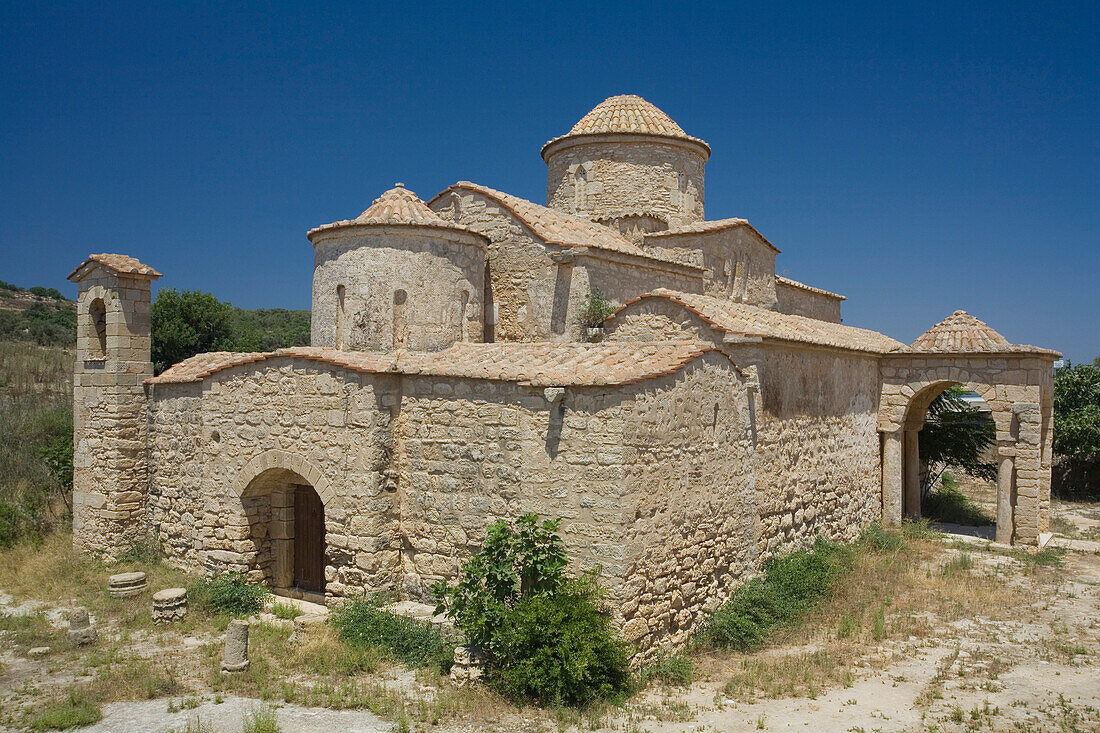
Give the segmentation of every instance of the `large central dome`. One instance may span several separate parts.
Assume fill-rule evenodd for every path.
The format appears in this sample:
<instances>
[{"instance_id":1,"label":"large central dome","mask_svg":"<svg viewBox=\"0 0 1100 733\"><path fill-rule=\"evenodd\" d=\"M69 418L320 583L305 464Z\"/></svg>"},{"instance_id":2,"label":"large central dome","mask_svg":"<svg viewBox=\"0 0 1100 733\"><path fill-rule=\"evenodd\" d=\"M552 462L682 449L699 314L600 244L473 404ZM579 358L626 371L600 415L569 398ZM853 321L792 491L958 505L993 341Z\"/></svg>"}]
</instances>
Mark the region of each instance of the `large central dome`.
<instances>
[{"instance_id":1,"label":"large central dome","mask_svg":"<svg viewBox=\"0 0 1100 733\"><path fill-rule=\"evenodd\" d=\"M654 105L638 95L617 95L604 100L574 125L569 134L588 133L614 133L618 132L658 134L688 138L687 134L665 113Z\"/></svg>"},{"instance_id":2,"label":"large central dome","mask_svg":"<svg viewBox=\"0 0 1100 733\"><path fill-rule=\"evenodd\" d=\"M636 238L645 233L704 220L704 168L711 151L706 142L689 135L663 111L638 95L627 94L609 97L588 112L565 134L547 142L540 151L548 167L547 205L618 229L625 235Z\"/></svg>"}]
</instances>

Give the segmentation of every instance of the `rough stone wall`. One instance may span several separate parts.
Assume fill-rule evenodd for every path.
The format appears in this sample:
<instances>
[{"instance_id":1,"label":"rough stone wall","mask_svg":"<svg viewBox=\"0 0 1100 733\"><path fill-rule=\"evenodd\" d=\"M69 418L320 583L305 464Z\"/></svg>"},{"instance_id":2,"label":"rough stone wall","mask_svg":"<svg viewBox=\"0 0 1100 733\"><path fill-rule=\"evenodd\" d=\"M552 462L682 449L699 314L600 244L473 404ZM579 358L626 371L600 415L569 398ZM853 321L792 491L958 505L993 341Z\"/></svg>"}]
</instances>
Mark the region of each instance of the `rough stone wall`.
<instances>
[{"instance_id":1,"label":"rough stone wall","mask_svg":"<svg viewBox=\"0 0 1100 733\"><path fill-rule=\"evenodd\" d=\"M879 358L856 352L795 347L770 343L757 347L732 347L734 361L757 366L761 393L755 407L755 459L761 528L761 553L764 558L810 544L819 535L843 541L854 539L866 524L881 518L878 420Z\"/></svg>"},{"instance_id":2,"label":"rough stone wall","mask_svg":"<svg viewBox=\"0 0 1100 733\"><path fill-rule=\"evenodd\" d=\"M659 247L665 251L683 256L702 255L702 266L706 268L704 294L716 297L730 298L735 301L770 309L777 303L776 285L774 277L776 252L745 227L738 226L710 232L652 237L645 240L645 247Z\"/></svg>"},{"instance_id":3,"label":"rough stone wall","mask_svg":"<svg viewBox=\"0 0 1100 733\"><path fill-rule=\"evenodd\" d=\"M264 367L236 367L209 377L199 390L195 385L158 384L154 397L151 446L153 521L172 560L188 568L251 572L270 578L273 548L265 542L285 538L256 531L273 500L256 499L293 483L310 484L322 498L325 513L327 594L341 597L354 590L395 587L399 564L395 488L386 475L391 448L390 415L398 399L395 377L363 374L280 358L264 362Z\"/></svg>"},{"instance_id":4,"label":"rough stone wall","mask_svg":"<svg viewBox=\"0 0 1100 733\"><path fill-rule=\"evenodd\" d=\"M485 254L476 237L467 233L439 229L403 227L375 227L326 230L316 235L311 328L311 345L359 350L388 350L399 347L430 351L441 350L460 340L480 342L482 338ZM339 292L343 293L342 312Z\"/></svg>"},{"instance_id":5,"label":"rough stone wall","mask_svg":"<svg viewBox=\"0 0 1100 733\"><path fill-rule=\"evenodd\" d=\"M728 598L740 578L756 569L758 495L752 465L749 396L745 381L724 356L713 353L676 377L675 385L655 385L637 398L626 417L622 443L626 490L619 510L626 524L625 542L626 562L619 599L624 636L651 653L659 645L685 643L708 612Z\"/></svg>"},{"instance_id":6,"label":"rough stone wall","mask_svg":"<svg viewBox=\"0 0 1100 733\"><path fill-rule=\"evenodd\" d=\"M751 397L752 458L756 479L757 510L760 516L760 552L764 560L782 550L806 545L819 534L836 539L852 539L865 524L881 517L878 425L879 372L878 356L856 352L784 344L772 341L762 344L724 345L736 365L755 370L761 392ZM661 340L694 338L722 345L724 335L675 303L655 299L630 305L606 325L606 340Z\"/></svg>"},{"instance_id":7,"label":"rough stone wall","mask_svg":"<svg viewBox=\"0 0 1100 733\"><path fill-rule=\"evenodd\" d=\"M669 287L691 292L701 292L702 280L689 270L661 269L644 262L629 262L612 255L586 255L567 262L555 263L544 244L513 215L483 195L474 192L456 191L432 204L442 218L459 223L490 238L489 256L495 341L576 341L583 338L580 313L588 293L594 287L615 303L619 303L659 287Z\"/></svg>"},{"instance_id":8,"label":"rough stone wall","mask_svg":"<svg viewBox=\"0 0 1100 733\"><path fill-rule=\"evenodd\" d=\"M779 311L786 314L799 315L820 320L836 323L841 323L841 300L782 283L776 281L775 288Z\"/></svg>"},{"instance_id":9,"label":"rough stone wall","mask_svg":"<svg viewBox=\"0 0 1100 733\"><path fill-rule=\"evenodd\" d=\"M113 558L144 538L147 479L146 445L147 435L147 402L143 381L153 373L150 358L150 280L126 277L99 265L79 281L77 357L74 374L73 536L75 547ZM103 308L97 323L92 314L93 305Z\"/></svg>"},{"instance_id":10,"label":"rough stone wall","mask_svg":"<svg viewBox=\"0 0 1100 733\"><path fill-rule=\"evenodd\" d=\"M671 227L704 220L705 187L704 183L705 159L693 148L659 140L644 140L608 136L569 145L552 152L548 161L547 206L598 221L622 224L624 234L630 234L636 226L645 228L647 217L655 217Z\"/></svg>"}]
</instances>

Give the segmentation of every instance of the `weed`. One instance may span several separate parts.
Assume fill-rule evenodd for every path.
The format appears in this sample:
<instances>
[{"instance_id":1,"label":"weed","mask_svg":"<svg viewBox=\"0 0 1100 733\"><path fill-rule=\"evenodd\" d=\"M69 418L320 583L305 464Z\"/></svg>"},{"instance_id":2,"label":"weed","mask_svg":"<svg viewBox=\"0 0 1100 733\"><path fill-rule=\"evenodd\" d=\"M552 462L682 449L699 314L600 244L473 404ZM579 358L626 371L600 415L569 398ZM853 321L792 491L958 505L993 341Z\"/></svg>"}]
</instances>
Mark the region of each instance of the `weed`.
<instances>
[{"instance_id":1,"label":"weed","mask_svg":"<svg viewBox=\"0 0 1100 733\"><path fill-rule=\"evenodd\" d=\"M82 688L71 688L64 698L51 701L47 703L26 722L29 728L36 730L64 730L94 724L103 717L98 704Z\"/></svg>"},{"instance_id":2,"label":"weed","mask_svg":"<svg viewBox=\"0 0 1100 733\"><path fill-rule=\"evenodd\" d=\"M242 729L242 733L280 733L282 730L278 723L276 711L273 707L269 706L255 707L245 716Z\"/></svg>"},{"instance_id":3,"label":"weed","mask_svg":"<svg viewBox=\"0 0 1100 733\"><path fill-rule=\"evenodd\" d=\"M250 582L243 574L232 573L196 581L188 590L188 596L192 604L198 607L207 609L215 613L223 613L235 617L247 616L258 612L262 609L264 601L270 592L266 586Z\"/></svg>"},{"instance_id":4,"label":"weed","mask_svg":"<svg viewBox=\"0 0 1100 733\"><path fill-rule=\"evenodd\" d=\"M971 556L967 552L963 552L946 563L941 570L941 575L945 577L951 577L962 571L969 571L973 566L973 561Z\"/></svg>"},{"instance_id":5,"label":"weed","mask_svg":"<svg viewBox=\"0 0 1100 733\"><path fill-rule=\"evenodd\" d=\"M444 671L448 670L453 659L453 644L448 643L439 629L428 623L396 614L383 608L383 597L376 596L368 599L359 599L344 603L336 609L331 618L331 622L346 643L362 648L373 647L412 667L433 663Z\"/></svg>"},{"instance_id":6,"label":"weed","mask_svg":"<svg viewBox=\"0 0 1100 733\"><path fill-rule=\"evenodd\" d=\"M299 608L291 604L282 602L275 602L269 611L278 618L286 620L292 620L305 613Z\"/></svg>"},{"instance_id":7,"label":"weed","mask_svg":"<svg viewBox=\"0 0 1100 733\"><path fill-rule=\"evenodd\" d=\"M658 680L668 684L684 686L689 685L693 678L693 662L691 658L683 655L668 655L660 652L652 663L642 668L639 674L639 686L645 686L650 680Z\"/></svg>"}]
</instances>

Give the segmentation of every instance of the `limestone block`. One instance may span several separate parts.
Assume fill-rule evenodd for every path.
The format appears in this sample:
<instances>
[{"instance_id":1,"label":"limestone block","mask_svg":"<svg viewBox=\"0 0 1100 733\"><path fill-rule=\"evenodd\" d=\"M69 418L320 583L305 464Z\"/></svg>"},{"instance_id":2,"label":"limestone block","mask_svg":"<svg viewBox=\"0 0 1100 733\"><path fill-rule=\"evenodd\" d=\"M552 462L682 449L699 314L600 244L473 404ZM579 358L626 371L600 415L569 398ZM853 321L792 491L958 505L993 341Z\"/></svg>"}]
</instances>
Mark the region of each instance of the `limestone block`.
<instances>
[{"instance_id":1,"label":"limestone block","mask_svg":"<svg viewBox=\"0 0 1100 733\"><path fill-rule=\"evenodd\" d=\"M96 629L91 625L89 614L86 608L75 608L70 614L69 621L69 629L67 633L68 640L72 643L79 646L95 643L98 639L98 634Z\"/></svg>"},{"instance_id":2,"label":"limestone block","mask_svg":"<svg viewBox=\"0 0 1100 733\"><path fill-rule=\"evenodd\" d=\"M185 588L170 588L159 591L153 595L152 604L152 617L155 623L170 623L182 620L186 614L187 608L187 593Z\"/></svg>"}]
</instances>

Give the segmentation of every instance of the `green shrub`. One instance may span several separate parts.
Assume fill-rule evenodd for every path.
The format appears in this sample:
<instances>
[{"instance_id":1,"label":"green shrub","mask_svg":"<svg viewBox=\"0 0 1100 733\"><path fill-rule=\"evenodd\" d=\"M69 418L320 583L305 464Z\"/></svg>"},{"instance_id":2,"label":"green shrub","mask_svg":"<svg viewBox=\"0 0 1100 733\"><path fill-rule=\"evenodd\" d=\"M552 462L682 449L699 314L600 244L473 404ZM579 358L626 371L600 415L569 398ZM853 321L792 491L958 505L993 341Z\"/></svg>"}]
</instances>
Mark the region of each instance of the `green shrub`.
<instances>
[{"instance_id":1,"label":"green shrub","mask_svg":"<svg viewBox=\"0 0 1100 733\"><path fill-rule=\"evenodd\" d=\"M615 313L616 307L597 290L592 290L586 297L580 315L581 322L587 327L599 327L603 321Z\"/></svg>"},{"instance_id":2,"label":"green shrub","mask_svg":"<svg viewBox=\"0 0 1100 733\"><path fill-rule=\"evenodd\" d=\"M545 704L582 705L591 701L616 697L628 689L630 681L628 656L623 645L615 636L608 616L600 612L597 606L597 589L591 578L568 582L552 593L523 596L501 619L501 625L494 635L492 651L498 663L491 676L503 692L515 699L533 699Z\"/></svg>"},{"instance_id":3,"label":"green shrub","mask_svg":"<svg viewBox=\"0 0 1100 733\"><path fill-rule=\"evenodd\" d=\"M270 592L266 586L248 581L245 575L238 573L231 573L201 580L189 587L189 597L195 606L217 613L222 613L235 617L242 617L257 613L262 609L264 601Z\"/></svg>"},{"instance_id":4,"label":"green shrub","mask_svg":"<svg viewBox=\"0 0 1100 733\"><path fill-rule=\"evenodd\" d=\"M762 646L775 626L793 623L829 594L836 583L852 566L855 556L850 548L819 538L812 549L774 558L765 566L763 575L752 579L740 586L729 600L715 611L700 633L700 641L705 644L748 651Z\"/></svg>"},{"instance_id":5,"label":"green shrub","mask_svg":"<svg viewBox=\"0 0 1100 733\"><path fill-rule=\"evenodd\" d=\"M557 532L561 520L546 520L540 523L537 516L529 513L518 520L514 529L503 519L489 526L484 547L463 566L461 579L453 586L438 582L432 590L440 601L439 611L447 610L468 639L487 659L486 678L498 690L516 699L574 705L622 694L630 685L627 648L614 635L608 616L599 610L599 590L592 576L570 581L564 573L568 562L563 543Z\"/></svg>"},{"instance_id":6,"label":"green shrub","mask_svg":"<svg viewBox=\"0 0 1100 733\"><path fill-rule=\"evenodd\" d=\"M242 729L242 733L280 733L282 729L278 722L275 709L269 705L253 708L245 717Z\"/></svg>"},{"instance_id":7,"label":"green shrub","mask_svg":"<svg viewBox=\"0 0 1100 733\"><path fill-rule=\"evenodd\" d=\"M342 604L333 612L330 621L346 643L362 648L373 647L413 667L426 665L436 666L442 671L448 671L453 660L454 643L444 637L441 631L430 623L396 614L383 608L381 596L365 599L359 599Z\"/></svg>"}]
</instances>

